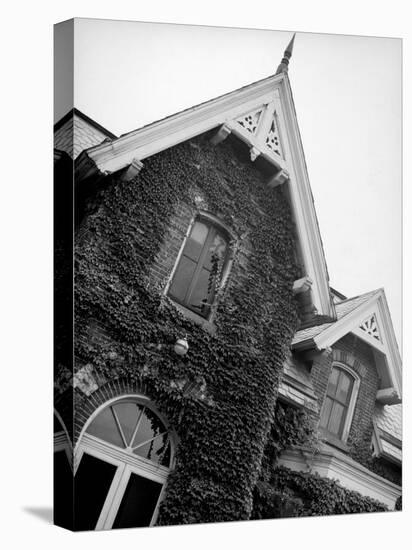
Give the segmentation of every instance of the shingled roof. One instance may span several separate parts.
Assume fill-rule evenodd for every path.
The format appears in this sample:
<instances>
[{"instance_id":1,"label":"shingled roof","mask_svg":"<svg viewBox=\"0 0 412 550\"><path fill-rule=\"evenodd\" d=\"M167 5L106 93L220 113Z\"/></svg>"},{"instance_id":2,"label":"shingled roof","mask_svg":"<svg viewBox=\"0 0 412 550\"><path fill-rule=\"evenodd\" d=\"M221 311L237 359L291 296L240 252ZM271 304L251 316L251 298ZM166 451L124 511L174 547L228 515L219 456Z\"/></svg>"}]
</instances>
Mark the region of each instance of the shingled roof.
<instances>
[{"instance_id":1,"label":"shingled roof","mask_svg":"<svg viewBox=\"0 0 412 550\"><path fill-rule=\"evenodd\" d=\"M375 434L377 439L379 454L396 462L402 462L402 407L400 403L399 405L381 406L377 405L374 414L374 420Z\"/></svg>"}]
</instances>

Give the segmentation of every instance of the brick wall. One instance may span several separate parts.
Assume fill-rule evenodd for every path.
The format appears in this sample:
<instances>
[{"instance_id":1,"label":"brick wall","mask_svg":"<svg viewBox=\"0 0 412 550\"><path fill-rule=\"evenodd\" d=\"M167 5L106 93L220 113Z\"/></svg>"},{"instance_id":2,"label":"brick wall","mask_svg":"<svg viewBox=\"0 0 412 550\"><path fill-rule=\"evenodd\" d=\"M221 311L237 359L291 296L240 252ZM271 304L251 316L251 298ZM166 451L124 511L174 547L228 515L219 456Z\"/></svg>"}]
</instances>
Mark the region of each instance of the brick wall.
<instances>
[{"instance_id":1,"label":"brick wall","mask_svg":"<svg viewBox=\"0 0 412 550\"><path fill-rule=\"evenodd\" d=\"M168 220L162 243L152 262L146 266L146 279L159 293L163 293L170 278L183 242L193 219L199 211L206 211L210 209L206 199L206 194L198 187L189 183L186 200L176 202L172 214ZM250 211L255 213L251 217L251 226L260 226L262 217L273 217L273 212L258 205L258 199L254 195L254 187L266 188L267 175L251 164L247 154L240 152L239 157L233 155L230 140L215 147L203 136L176 148L184 148L188 164L202 163L202 149L210 158L216 159L213 163L214 168L222 164L221 153L230 157L230 172L241 174L246 172L249 179L252 173L253 183L245 192L247 200L250 201ZM127 233L128 246L132 246L135 239L143 249L151 237L150 228L142 220L139 196L132 191L139 184L132 182L126 183L112 179L108 184L107 189L130 189L130 202L135 210L135 215L125 217L121 211L114 214L119 224L119 232ZM94 216L102 216L101 197L105 191L103 186L101 192L88 197L88 212L93 212L83 220L76 238L76 246L84 250L96 246L95 232L91 230ZM252 246L247 237L242 240L242 246L233 263L226 292L234 280L238 285L242 280L246 286L251 284L248 275L248 264L253 252ZM92 346L96 340L105 347L109 353L114 344L108 331L94 319L87 319L81 328L77 337L82 342ZM93 394L77 400L78 417L76 421L76 437L91 411ZM128 288L118 273L111 272L107 281L112 289L127 297L133 293L133 288ZM233 195L227 173L219 175L222 181L222 202L230 203ZM105 272L104 257L118 253L105 242L100 242L102 263L100 267ZM287 210L287 204L280 188L270 190L279 201L279 212ZM150 159L147 159L142 170L136 178L136 182L141 178L150 178ZM224 220L229 229L241 224L236 218L236 211L233 211L232 220ZM268 262L280 272L285 268L280 265L276 265L277 259L268 257ZM77 368L85 367L83 359L77 356ZM288 259L289 266L293 261L293 251ZM220 218L220 211L213 210L213 214ZM285 288L284 292L291 293L291 288ZM171 155L170 151L158 155ZM269 315L271 305L267 303ZM290 226L284 230L292 231ZM81 274L81 265L77 272ZM230 299L225 292L225 299ZM108 291L102 288L103 293ZM247 233L247 228L242 229ZM255 328L260 331L260 327Z\"/></svg>"},{"instance_id":2,"label":"brick wall","mask_svg":"<svg viewBox=\"0 0 412 550\"><path fill-rule=\"evenodd\" d=\"M369 450L372 432L372 420L376 399L376 395L379 384L379 380L372 350L367 344L352 334L348 334L333 345L331 352L325 352L314 360L311 373L315 392L319 400L319 406L321 410L325 396L330 373L334 360L348 366L360 376L360 384L347 443L349 455L358 456L358 452L361 446L364 453L372 454Z\"/></svg>"},{"instance_id":3,"label":"brick wall","mask_svg":"<svg viewBox=\"0 0 412 550\"><path fill-rule=\"evenodd\" d=\"M175 467L170 477L159 522L170 523L246 519L252 511L252 498L276 401L279 375L297 323L297 309L292 290L298 271L295 261L294 227L288 203L281 187L268 188L268 167L251 163L248 149L233 138L213 147L210 135L203 135L146 159L142 170L129 182L116 173L96 182L84 196L75 245L75 305L74 444L95 410L112 398L144 392L172 424L180 438ZM207 212L220 220L234 238L230 245L231 272L209 325L197 322L162 296L193 218L201 212ZM182 360L173 351L173 343L181 334L188 334L190 353ZM204 390L185 393L184 388L192 383L201 385ZM201 495L191 487L193 480L205 486ZM222 441L228 442L222 454ZM147 381L145 388L137 381Z\"/></svg>"}]
</instances>

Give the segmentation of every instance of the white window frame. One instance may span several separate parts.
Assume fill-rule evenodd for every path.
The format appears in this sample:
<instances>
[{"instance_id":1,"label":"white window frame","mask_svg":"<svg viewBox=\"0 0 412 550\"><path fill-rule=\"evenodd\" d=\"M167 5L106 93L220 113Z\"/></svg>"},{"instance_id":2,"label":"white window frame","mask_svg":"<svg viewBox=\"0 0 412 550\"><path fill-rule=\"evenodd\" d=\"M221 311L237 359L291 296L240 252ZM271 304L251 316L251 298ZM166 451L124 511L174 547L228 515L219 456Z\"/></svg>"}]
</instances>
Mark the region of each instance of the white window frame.
<instances>
[{"instance_id":1,"label":"white window frame","mask_svg":"<svg viewBox=\"0 0 412 550\"><path fill-rule=\"evenodd\" d=\"M345 364L340 362L333 362L329 377L331 375L333 369L340 369L346 371L353 380L352 390L350 400L348 405L344 424L341 437L331 433L330 432L330 437L342 442L346 443L348 438L353 419L355 408L360 386L361 379L356 372ZM326 389L324 400L324 402L328 394ZM329 434L327 429L323 430L325 434ZM320 421L322 414L322 410L319 417ZM322 409L323 411L324 404L323 403ZM328 385L329 383L329 378L328 379Z\"/></svg>"},{"instance_id":2,"label":"white window frame","mask_svg":"<svg viewBox=\"0 0 412 550\"><path fill-rule=\"evenodd\" d=\"M222 229L228 235L228 256L224 270L223 270L219 287L215 294L213 305L219 300L219 295L225 288L232 268L235 255L237 249L237 245L233 246L233 242L238 243L229 227L217 217L209 212L200 210L192 218L186 232L174 264L166 283L163 293L177 308L192 319L201 323L201 324L212 323L215 315L215 310L211 307L211 312L208 317L204 317L195 312L183 305L175 301L168 293L176 271L179 264L187 241L190 235L195 222L204 220L207 223Z\"/></svg>"},{"instance_id":3,"label":"white window frame","mask_svg":"<svg viewBox=\"0 0 412 550\"><path fill-rule=\"evenodd\" d=\"M126 395L114 398L106 402L95 411L90 417L83 428L75 449L74 464L74 476L85 453L117 467L94 530L106 530L112 528L129 480L132 473L151 480L161 485L159 496L150 521L150 526L154 525L157 519L160 505L164 494L168 476L174 462L174 446L175 434L169 430L170 452L170 467L162 466L142 457L121 449L112 444L85 432L88 427L103 409L124 401L136 403L149 408L157 415L167 428L168 424L163 417L155 408L146 396L138 395Z\"/></svg>"}]
</instances>

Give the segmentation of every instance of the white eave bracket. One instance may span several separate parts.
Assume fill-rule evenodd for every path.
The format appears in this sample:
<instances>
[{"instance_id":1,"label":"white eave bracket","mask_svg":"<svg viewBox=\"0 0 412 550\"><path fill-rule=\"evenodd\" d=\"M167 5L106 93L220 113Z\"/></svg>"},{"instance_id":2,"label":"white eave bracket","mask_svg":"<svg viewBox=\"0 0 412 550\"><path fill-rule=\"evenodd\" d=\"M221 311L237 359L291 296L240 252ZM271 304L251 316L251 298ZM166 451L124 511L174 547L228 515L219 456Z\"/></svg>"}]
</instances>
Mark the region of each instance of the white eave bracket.
<instances>
[{"instance_id":1,"label":"white eave bracket","mask_svg":"<svg viewBox=\"0 0 412 550\"><path fill-rule=\"evenodd\" d=\"M398 404L402 402L402 400L395 388L391 387L389 388L385 388L377 391L376 400L385 405L389 405Z\"/></svg>"},{"instance_id":2,"label":"white eave bracket","mask_svg":"<svg viewBox=\"0 0 412 550\"><path fill-rule=\"evenodd\" d=\"M139 174L139 173L142 169L144 165L143 164L139 159L134 158L129 166L123 171L121 176L120 179L124 182L129 181Z\"/></svg>"},{"instance_id":3,"label":"white eave bracket","mask_svg":"<svg viewBox=\"0 0 412 550\"><path fill-rule=\"evenodd\" d=\"M293 294L296 295L300 293L305 292L311 289L313 282L311 278L307 276L304 277L294 281L293 286Z\"/></svg>"}]
</instances>

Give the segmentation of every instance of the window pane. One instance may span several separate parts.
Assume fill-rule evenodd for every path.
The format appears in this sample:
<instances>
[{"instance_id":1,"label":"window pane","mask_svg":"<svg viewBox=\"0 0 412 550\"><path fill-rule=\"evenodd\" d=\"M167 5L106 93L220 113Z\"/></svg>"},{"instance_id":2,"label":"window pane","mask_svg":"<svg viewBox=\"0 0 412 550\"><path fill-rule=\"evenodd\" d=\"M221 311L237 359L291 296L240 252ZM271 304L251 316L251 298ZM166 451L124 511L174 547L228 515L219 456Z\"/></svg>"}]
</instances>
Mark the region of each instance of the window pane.
<instances>
[{"instance_id":1,"label":"window pane","mask_svg":"<svg viewBox=\"0 0 412 550\"><path fill-rule=\"evenodd\" d=\"M115 404L114 409L117 415L127 443L129 444L135 428L141 408L134 403L120 403L116 405Z\"/></svg>"},{"instance_id":2,"label":"window pane","mask_svg":"<svg viewBox=\"0 0 412 550\"><path fill-rule=\"evenodd\" d=\"M74 520L75 530L94 530L105 501L116 471L117 467L113 465L98 459L84 452L75 477L74 492Z\"/></svg>"},{"instance_id":3,"label":"window pane","mask_svg":"<svg viewBox=\"0 0 412 550\"><path fill-rule=\"evenodd\" d=\"M333 401L328 397L326 397L324 403L322 410L320 421L320 427L326 428L326 427L328 423L332 407Z\"/></svg>"},{"instance_id":4,"label":"window pane","mask_svg":"<svg viewBox=\"0 0 412 550\"><path fill-rule=\"evenodd\" d=\"M334 401L332 408L329 420L328 427L328 431L339 436L341 431L341 427L343 423L344 418L344 414L346 410L340 403Z\"/></svg>"},{"instance_id":5,"label":"window pane","mask_svg":"<svg viewBox=\"0 0 412 550\"><path fill-rule=\"evenodd\" d=\"M205 224L200 222L196 222L193 227L190 235L187 240L184 248L183 255L187 256L193 260L197 262L199 258L207 236L208 232L208 228Z\"/></svg>"},{"instance_id":6,"label":"window pane","mask_svg":"<svg viewBox=\"0 0 412 550\"><path fill-rule=\"evenodd\" d=\"M86 431L88 433L124 449L124 444L114 418L111 407L108 407L98 414L98 415L92 422Z\"/></svg>"},{"instance_id":7,"label":"window pane","mask_svg":"<svg viewBox=\"0 0 412 550\"><path fill-rule=\"evenodd\" d=\"M216 234L208 250L205 262L204 267L211 270L213 266L213 260L218 261L220 267L223 265L225 257L227 245L227 241L219 234Z\"/></svg>"},{"instance_id":8,"label":"window pane","mask_svg":"<svg viewBox=\"0 0 412 550\"><path fill-rule=\"evenodd\" d=\"M193 226L192 230L190 234L190 238L196 242L201 245L203 245L206 239L208 233L208 229L207 225L201 222L197 221Z\"/></svg>"},{"instance_id":9,"label":"window pane","mask_svg":"<svg viewBox=\"0 0 412 550\"><path fill-rule=\"evenodd\" d=\"M182 255L179 264L177 268L169 291L170 295L183 302L185 299L187 291L192 280L196 265L193 261L189 259Z\"/></svg>"},{"instance_id":10,"label":"window pane","mask_svg":"<svg viewBox=\"0 0 412 550\"><path fill-rule=\"evenodd\" d=\"M150 409L146 408L143 413L139 425L136 435L132 444L132 447L135 447L141 443L143 443L160 434L167 431L166 429L159 419Z\"/></svg>"},{"instance_id":11,"label":"window pane","mask_svg":"<svg viewBox=\"0 0 412 550\"><path fill-rule=\"evenodd\" d=\"M170 447L168 439L168 435L167 433L161 436L160 436L154 440L139 447L133 451L137 455L155 462L167 467L170 465Z\"/></svg>"},{"instance_id":12,"label":"window pane","mask_svg":"<svg viewBox=\"0 0 412 550\"><path fill-rule=\"evenodd\" d=\"M327 391L327 395L334 397L335 395L337 385L340 371L336 368L332 368L332 369L329 380Z\"/></svg>"},{"instance_id":13,"label":"window pane","mask_svg":"<svg viewBox=\"0 0 412 550\"><path fill-rule=\"evenodd\" d=\"M350 392L352 384L352 378L345 373L341 371L336 397L338 400L346 404L350 398Z\"/></svg>"},{"instance_id":14,"label":"window pane","mask_svg":"<svg viewBox=\"0 0 412 550\"><path fill-rule=\"evenodd\" d=\"M195 287L193 289L189 298L189 307L194 308L197 312L201 313L203 308L205 307L203 300L208 301L208 290L209 280L211 276L210 272L204 269L202 269L197 279Z\"/></svg>"},{"instance_id":15,"label":"window pane","mask_svg":"<svg viewBox=\"0 0 412 550\"><path fill-rule=\"evenodd\" d=\"M140 476L136 474L132 473L128 483L112 528L142 527L149 526L156 507L157 502L162 488L161 484Z\"/></svg>"}]
</instances>

